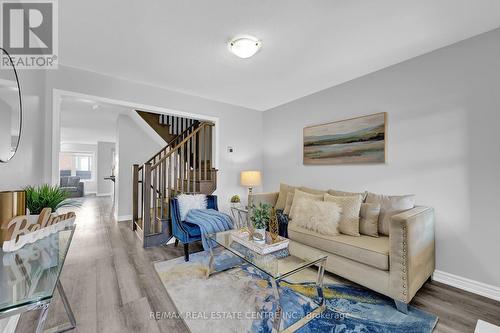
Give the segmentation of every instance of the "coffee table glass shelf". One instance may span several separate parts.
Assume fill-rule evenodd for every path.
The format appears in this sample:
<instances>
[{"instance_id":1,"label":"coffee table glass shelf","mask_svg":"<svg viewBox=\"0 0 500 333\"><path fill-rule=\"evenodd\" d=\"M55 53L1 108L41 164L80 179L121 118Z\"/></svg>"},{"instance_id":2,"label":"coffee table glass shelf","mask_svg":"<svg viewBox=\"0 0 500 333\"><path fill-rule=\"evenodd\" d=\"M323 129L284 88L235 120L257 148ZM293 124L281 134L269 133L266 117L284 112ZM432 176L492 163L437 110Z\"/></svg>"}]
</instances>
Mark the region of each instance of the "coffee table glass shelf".
<instances>
[{"instance_id":1,"label":"coffee table glass shelf","mask_svg":"<svg viewBox=\"0 0 500 333\"><path fill-rule=\"evenodd\" d=\"M36 328L36 332L43 332L50 303L54 296L57 288L70 322L44 331L57 332L63 332L75 328L76 322L69 303L59 279L76 226L71 226L25 246L15 252L3 252L0 247L0 261L2 265L0 272L0 319L20 314L33 310L41 309Z\"/></svg>"},{"instance_id":2,"label":"coffee table glass shelf","mask_svg":"<svg viewBox=\"0 0 500 333\"><path fill-rule=\"evenodd\" d=\"M247 263L253 266L270 277L270 281L276 301L276 311L273 323L273 331L278 332L294 332L322 313L325 309L325 302L322 290L323 284L324 268L327 258L325 254L320 251L306 245L290 240L289 240L287 254L280 251L273 253L261 255L247 248L235 241L235 232L242 232L240 231L231 230L212 234L208 234L208 238L229 251ZM315 265L318 267L316 280L317 300L312 300L319 306L303 318L286 328L281 327L282 308L280 302L279 283L290 276ZM214 271L214 253L212 247L210 247L210 258L207 273L207 278L219 272ZM266 233L266 244L273 244L273 240L269 233Z\"/></svg>"}]
</instances>

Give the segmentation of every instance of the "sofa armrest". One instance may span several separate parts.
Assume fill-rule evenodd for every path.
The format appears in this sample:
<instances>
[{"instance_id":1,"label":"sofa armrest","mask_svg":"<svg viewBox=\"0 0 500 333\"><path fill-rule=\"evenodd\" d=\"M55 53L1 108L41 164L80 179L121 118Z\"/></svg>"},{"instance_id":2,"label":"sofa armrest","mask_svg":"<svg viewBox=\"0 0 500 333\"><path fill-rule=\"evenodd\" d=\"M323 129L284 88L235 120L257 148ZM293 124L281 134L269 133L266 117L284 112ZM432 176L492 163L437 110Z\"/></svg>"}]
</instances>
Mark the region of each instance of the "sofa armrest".
<instances>
[{"instance_id":1,"label":"sofa armrest","mask_svg":"<svg viewBox=\"0 0 500 333\"><path fill-rule=\"evenodd\" d=\"M432 274L435 268L435 247L434 224L434 210L428 207L419 206L391 217L390 224L390 288L394 299L408 304L419 289Z\"/></svg>"},{"instance_id":2,"label":"sofa armrest","mask_svg":"<svg viewBox=\"0 0 500 333\"><path fill-rule=\"evenodd\" d=\"M83 197L85 195L84 188L84 182L79 182L78 185L78 193L81 194L79 195Z\"/></svg>"},{"instance_id":3,"label":"sofa armrest","mask_svg":"<svg viewBox=\"0 0 500 333\"><path fill-rule=\"evenodd\" d=\"M258 205L259 203L268 204L272 206L275 206L278 196L279 192L268 192L266 193L259 193L251 194L248 199L249 199L249 204L251 201L254 205Z\"/></svg>"}]
</instances>

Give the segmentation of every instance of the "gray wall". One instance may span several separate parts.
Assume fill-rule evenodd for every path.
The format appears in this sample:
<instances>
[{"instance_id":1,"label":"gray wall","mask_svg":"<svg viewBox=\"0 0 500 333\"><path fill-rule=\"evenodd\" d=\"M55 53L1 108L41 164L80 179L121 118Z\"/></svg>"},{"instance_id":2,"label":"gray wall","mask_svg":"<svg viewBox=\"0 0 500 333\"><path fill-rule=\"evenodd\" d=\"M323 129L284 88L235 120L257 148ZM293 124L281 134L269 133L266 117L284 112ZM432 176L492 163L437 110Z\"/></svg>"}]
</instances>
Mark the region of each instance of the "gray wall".
<instances>
[{"instance_id":1,"label":"gray wall","mask_svg":"<svg viewBox=\"0 0 500 333\"><path fill-rule=\"evenodd\" d=\"M117 216L120 221L132 219L132 168L133 164L141 164L145 162L163 147L155 141L146 133L127 115L121 115L118 117L117 136L118 170L116 187L116 191L117 202L115 206L117 210Z\"/></svg>"},{"instance_id":2,"label":"gray wall","mask_svg":"<svg viewBox=\"0 0 500 333\"><path fill-rule=\"evenodd\" d=\"M115 142L104 142L98 141L97 144L97 195L108 195L113 194L113 182L109 180L104 180L105 177L111 176L113 163L113 152L115 149Z\"/></svg>"},{"instance_id":3,"label":"gray wall","mask_svg":"<svg viewBox=\"0 0 500 333\"><path fill-rule=\"evenodd\" d=\"M23 97L22 133L17 153L8 163L0 163L0 191L5 190L21 189L28 185L37 185L43 183L44 177L44 135L45 131L43 126L45 118L44 108L45 94L45 72L36 70L18 70L20 84Z\"/></svg>"},{"instance_id":4,"label":"gray wall","mask_svg":"<svg viewBox=\"0 0 500 333\"><path fill-rule=\"evenodd\" d=\"M500 267L498 263L500 227L498 209L500 202L500 179L498 172L500 161L500 145L496 131L500 121L500 29L439 50L264 112L264 165L265 191L277 190L280 181L322 188L335 188L343 190L367 190L389 194L416 193L418 204L433 206L436 212L437 251L437 269L446 272L500 287ZM388 112L388 162L384 165L306 166L302 165L302 127L383 111Z\"/></svg>"}]
</instances>

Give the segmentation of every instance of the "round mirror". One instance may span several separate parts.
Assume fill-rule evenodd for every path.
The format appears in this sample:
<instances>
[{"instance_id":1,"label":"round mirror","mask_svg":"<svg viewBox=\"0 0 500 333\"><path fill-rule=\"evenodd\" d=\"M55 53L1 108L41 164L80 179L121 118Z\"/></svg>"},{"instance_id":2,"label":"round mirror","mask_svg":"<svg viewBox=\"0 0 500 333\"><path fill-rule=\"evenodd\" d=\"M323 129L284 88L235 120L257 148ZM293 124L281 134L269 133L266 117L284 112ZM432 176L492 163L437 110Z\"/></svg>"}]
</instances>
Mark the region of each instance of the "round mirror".
<instances>
[{"instance_id":1,"label":"round mirror","mask_svg":"<svg viewBox=\"0 0 500 333\"><path fill-rule=\"evenodd\" d=\"M22 123L22 110L21 91L16 70L11 57L3 48L0 48L0 162L8 162L15 154L20 140Z\"/></svg>"}]
</instances>

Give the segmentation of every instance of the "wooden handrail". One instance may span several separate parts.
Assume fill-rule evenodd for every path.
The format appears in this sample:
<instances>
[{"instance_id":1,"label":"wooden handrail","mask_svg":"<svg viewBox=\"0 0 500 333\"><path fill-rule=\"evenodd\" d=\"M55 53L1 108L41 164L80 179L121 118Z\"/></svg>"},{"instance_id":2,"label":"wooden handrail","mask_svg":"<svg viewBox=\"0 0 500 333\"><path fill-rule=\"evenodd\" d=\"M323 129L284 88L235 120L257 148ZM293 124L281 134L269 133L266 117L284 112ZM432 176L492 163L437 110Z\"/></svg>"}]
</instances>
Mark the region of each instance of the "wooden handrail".
<instances>
[{"instance_id":1,"label":"wooden handrail","mask_svg":"<svg viewBox=\"0 0 500 333\"><path fill-rule=\"evenodd\" d=\"M160 163L168 158L173 152L177 150L191 138L203 128L207 126L214 126L214 124L209 122L202 122L199 127L194 130L190 135L185 138L175 146L165 155L158 161L154 164L152 165L151 169L153 170L157 168L160 164Z\"/></svg>"},{"instance_id":2,"label":"wooden handrail","mask_svg":"<svg viewBox=\"0 0 500 333\"><path fill-rule=\"evenodd\" d=\"M147 161L144 163L152 163L155 158L160 155L169 147L171 147L174 142L191 130L194 127L201 123L200 122L196 120L196 121L181 133L167 143L168 144L164 147L157 153ZM141 165L139 169L143 169Z\"/></svg>"}]
</instances>

